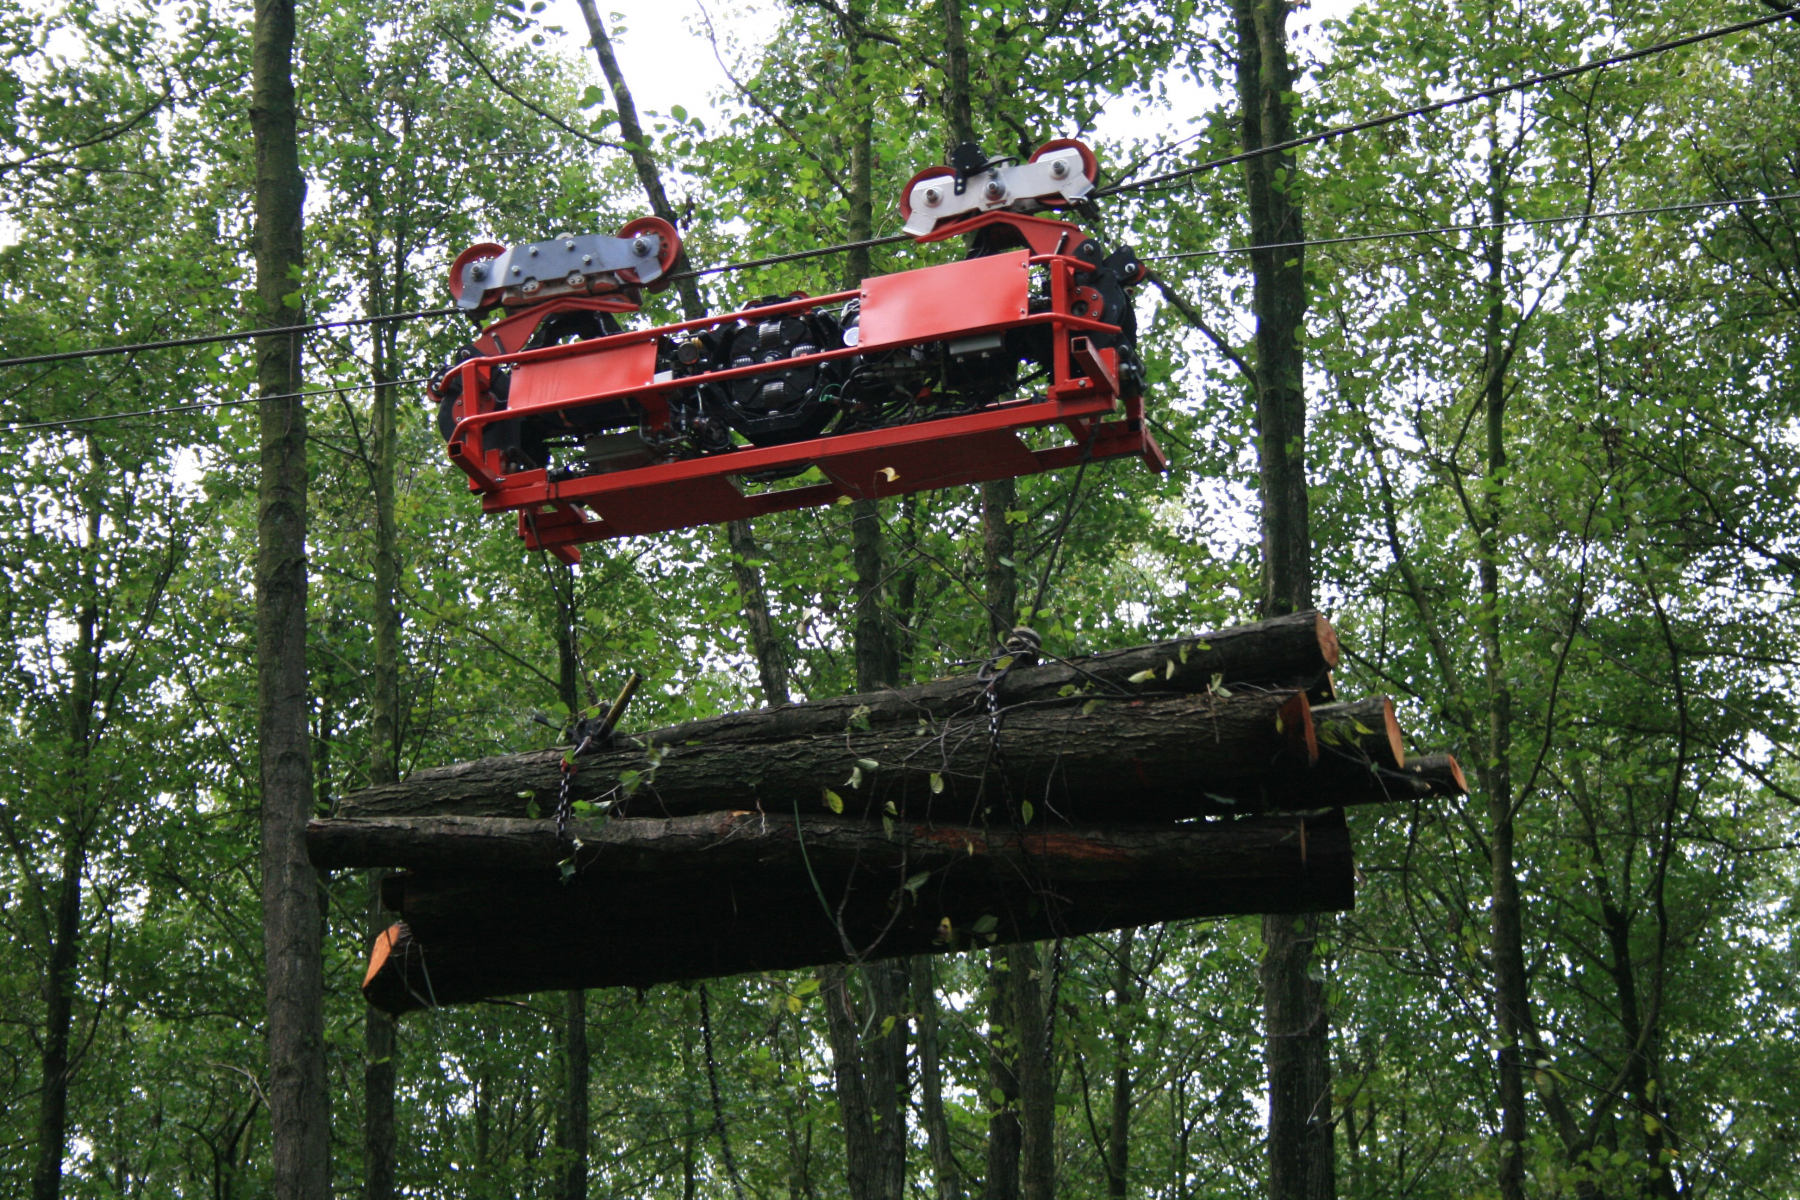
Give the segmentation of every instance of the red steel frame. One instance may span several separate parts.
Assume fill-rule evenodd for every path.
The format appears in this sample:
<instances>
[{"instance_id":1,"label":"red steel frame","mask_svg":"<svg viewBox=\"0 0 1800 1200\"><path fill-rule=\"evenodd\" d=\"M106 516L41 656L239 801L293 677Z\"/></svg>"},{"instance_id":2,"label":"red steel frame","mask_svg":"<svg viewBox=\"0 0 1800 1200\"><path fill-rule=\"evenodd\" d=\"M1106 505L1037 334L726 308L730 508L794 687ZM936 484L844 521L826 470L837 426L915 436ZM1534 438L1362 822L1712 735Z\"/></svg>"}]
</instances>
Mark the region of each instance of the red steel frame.
<instances>
[{"instance_id":1,"label":"red steel frame","mask_svg":"<svg viewBox=\"0 0 1800 1200\"><path fill-rule=\"evenodd\" d=\"M1116 350L1094 347L1084 333L1116 333L1116 327L1074 313L1076 273L1093 267L1070 252L1086 238L1065 222L992 212L920 239L936 241L984 224L1005 223L1020 231L1030 248L863 280L861 289L522 352L496 353L459 363L463 396L480 398L455 426L447 449L489 512L516 511L526 545L579 562L578 543L666 531L853 499L888 496L1042 472L1092 460L1137 456L1155 471L1166 470L1167 460L1144 423L1141 397L1119 398ZM748 446L687 459L552 482L543 468L508 474L498 450L483 447L483 429L532 411L551 412L634 399L653 426L667 418L667 392L867 354L1040 324L1051 326L1052 363L1044 395L964 414L765 447ZM842 303L861 300L858 346L658 382L654 379L657 339L671 334ZM827 482L745 494L733 476L816 465ZM500 349L499 330L516 322L528 332L541 312L567 308L621 308L617 301L580 298L526 310L491 327L482 340ZM498 410L478 380L501 364L512 364L508 408ZM1026 447L1018 432L1061 424L1074 440L1040 450ZM1049 311L1030 313L1029 270L1048 270ZM1101 419L1122 407L1122 420Z\"/></svg>"}]
</instances>

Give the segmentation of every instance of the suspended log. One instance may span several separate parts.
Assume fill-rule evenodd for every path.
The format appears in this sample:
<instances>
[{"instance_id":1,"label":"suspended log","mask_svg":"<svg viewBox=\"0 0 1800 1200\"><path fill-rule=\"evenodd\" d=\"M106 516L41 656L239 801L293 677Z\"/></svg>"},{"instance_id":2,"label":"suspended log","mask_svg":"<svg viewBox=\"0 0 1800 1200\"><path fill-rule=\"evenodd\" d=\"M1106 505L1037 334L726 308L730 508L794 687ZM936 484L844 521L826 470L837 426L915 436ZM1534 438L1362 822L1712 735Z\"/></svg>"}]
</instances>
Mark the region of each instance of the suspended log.
<instances>
[{"instance_id":1,"label":"suspended log","mask_svg":"<svg viewBox=\"0 0 1800 1200\"><path fill-rule=\"evenodd\" d=\"M935 773L959 794L977 756L985 760L989 682L965 677L884 691L721 716L618 739L612 749L582 762L573 798L590 802L613 794L622 779L642 780L658 758L654 781L630 811L669 814L746 807L767 792L789 809L800 786L802 806L817 804L826 786L850 798L842 786L856 758L874 760L926 783ZM1317 613L1307 612L1187 638L1003 672L991 687L1003 715L1002 754L1030 753L1031 743L1099 732L1109 721L1086 719L1120 705L1228 688L1277 689L1276 709L1292 691L1317 686L1338 659L1336 631ZM554 750L500 757L419 772L405 781L352 794L340 801L339 816L445 814L520 817L546 812L557 791L561 753ZM1217 758L1239 752L1234 772L1274 747L1268 735L1269 702L1250 695L1235 704L1203 704L1201 710L1222 745ZM1254 724L1247 740L1229 743L1226 726ZM1310 736L1301 715L1296 736ZM935 749L945 761L927 765Z\"/></svg>"},{"instance_id":2,"label":"suspended log","mask_svg":"<svg viewBox=\"0 0 1800 1200\"><path fill-rule=\"evenodd\" d=\"M755 809L774 813L878 815L886 811L923 819L964 820L1029 805L1068 820L1164 819L1218 810L1207 794L1241 798L1245 811L1256 811L1263 776L1284 764L1304 768L1318 756L1307 699L1301 691L1238 689L1225 696L1210 693L1134 698L1055 697L1000 707L997 737L985 704L939 720L914 713L906 720L874 721L850 711L834 727L793 734L793 709L775 709L708 722L658 730L580 760L570 794L578 801L609 805L614 816L677 816L709 811ZM346 796L338 811L345 817L448 815L522 818L549 815L557 801L563 752L552 750L493 758L413 776L407 781Z\"/></svg>"},{"instance_id":3,"label":"suspended log","mask_svg":"<svg viewBox=\"0 0 1800 1200\"><path fill-rule=\"evenodd\" d=\"M1354 901L1350 844L1342 814L1197 822L1162 828L975 829L918 823L786 817L738 812L665 820L636 818L573 827L582 845L572 855L549 821L389 820L315 823L315 854L346 866L378 858L427 867L391 878L382 896L404 921L377 944L363 990L372 1003L391 1012L530 991L649 984L1042 939L1202 916L1346 909Z\"/></svg>"},{"instance_id":4,"label":"suspended log","mask_svg":"<svg viewBox=\"0 0 1800 1200\"><path fill-rule=\"evenodd\" d=\"M1356 701L1334 703L1315 707L1312 712L1317 738L1322 748L1341 750L1353 756L1360 755L1375 766L1395 770L1403 768L1406 760L1403 737L1391 699L1383 696Z\"/></svg>"}]
</instances>

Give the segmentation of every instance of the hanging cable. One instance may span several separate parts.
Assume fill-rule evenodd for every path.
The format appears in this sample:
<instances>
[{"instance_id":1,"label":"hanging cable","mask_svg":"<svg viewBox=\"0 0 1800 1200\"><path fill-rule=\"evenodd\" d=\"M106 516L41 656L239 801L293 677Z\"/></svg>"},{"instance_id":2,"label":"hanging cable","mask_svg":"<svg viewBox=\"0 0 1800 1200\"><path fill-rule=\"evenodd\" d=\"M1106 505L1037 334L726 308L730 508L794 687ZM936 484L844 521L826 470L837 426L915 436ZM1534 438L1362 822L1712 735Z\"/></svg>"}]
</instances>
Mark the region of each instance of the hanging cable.
<instances>
[{"instance_id":1,"label":"hanging cable","mask_svg":"<svg viewBox=\"0 0 1800 1200\"><path fill-rule=\"evenodd\" d=\"M1320 143L1339 136L1376 129L1483 99L1495 98L1553 82L1787 20L1800 20L1800 11L1790 9L1581 64L1341 126L1336 126L1321 132L1246 151L1141 180L1124 182L1089 193L1095 199L1167 183L1252 159Z\"/></svg>"},{"instance_id":2,"label":"hanging cable","mask_svg":"<svg viewBox=\"0 0 1800 1200\"><path fill-rule=\"evenodd\" d=\"M0 359L0 368L70 361L104 356L170 348L248 340L268 336L300 334L324 330L412 320L428 317L454 314L463 310L452 308L442 308L294 326L246 330L216 335L204 335L150 342Z\"/></svg>"},{"instance_id":3,"label":"hanging cable","mask_svg":"<svg viewBox=\"0 0 1800 1200\"><path fill-rule=\"evenodd\" d=\"M1263 156L1316 144L1337 137L1392 125L1479 100L1493 98L1787 20L1800 20L1800 8L1789 9L1520 80L1360 121L1139 180L1120 183L1089 193L1093 199L1145 189ZM61 362L142 351L247 340L279 333L302 333L456 314L463 309L441 308L284 328L247 330L230 333L0 359L0 368ZM670 282L804 260L911 240L909 235L901 233L780 255L741 261L664 276Z\"/></svg>"},{"instance_id":4,"label":"hanging cable","mask_svg":"<svg viewBox=\"0 0 1800 1200\"><path fill-rule=\"evenodd\" d=\"M1164 261L1193 258L1214 257L1269 251L1421 237L1452 233L1485 231L1605 219L1653 215L1800 200L1800 192L1760 197L1752 197L1641 208L1610 210L1496 222L1453 225L1414 230L1393 231L1260 245L1240 246L1214 250L1180 252L1140 256L1146 261Z\"/></svg>"},{"instance_id":5,"label":"hanging cable","mask_svg":"<svg viewBox=\"0 0 1800 1200\"><path fill-rule=\"evenodd\" d=\"M429 377L406 379L353 385L231 400L198 402L191 404L107 414L23 423L12 423L0 427L0 432L23 432L54 428L61 428L143 417L162 417L200 411L243 406L265 402L322 396L385 387L409 386L429 382Z\"/></svg>"}]
</instances>

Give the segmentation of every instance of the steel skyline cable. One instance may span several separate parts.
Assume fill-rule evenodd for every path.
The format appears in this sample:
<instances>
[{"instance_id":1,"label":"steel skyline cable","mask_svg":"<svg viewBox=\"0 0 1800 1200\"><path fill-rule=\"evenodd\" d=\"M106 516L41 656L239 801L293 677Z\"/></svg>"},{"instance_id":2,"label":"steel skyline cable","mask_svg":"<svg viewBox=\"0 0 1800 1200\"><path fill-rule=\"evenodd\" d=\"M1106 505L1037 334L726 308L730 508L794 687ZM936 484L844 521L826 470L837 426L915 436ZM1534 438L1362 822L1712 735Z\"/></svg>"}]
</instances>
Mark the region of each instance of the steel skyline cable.
<instances>
[{"instance_id":1,"label":"steel skyline cable","mask_svg":"<svg viewBox=\"0 0 1800 1200\"><path fill-rule=\"evenodd\" d=\"M0 432L21 432L55 428L62 428L135 418L167 416L297 398L306 398L386 387L412 386L429 381L429 376L380 382L370 382L266 396L230 400L208 401L159 408L30 422L16 422L0 425Z\"/></svg>"},{"instance_id":2,"label":"steel skyline cable","mask_svg":"<svg viewBox=\"0 0 1800 1200\"><path fill-rule=\"evenodd\" d=\"M1800 8L1789 8L1755 18L1485 89L1372 118L1143 179L1119 183L1089 193L1096 199L1164 184L1237 163L1413 119L1482 99L1496 97L1787 20L1800 21ZM443 308L270 329L258 329L126 345L0 359L0 368L54 363L151 350L246 340L283 333L292 334L457 314L462 309ZM893 234L814 249L702 268L665 277L670 281L738 271L892 244L909 239L907 234Z\"/></svg>"},{"instance_id":3,"label":"steel skyline cable","mask_svg":"<svg viewBox=\"0 0 1800 1200\"><path fill-rule=\"evenodd\" d=\"M346 328L454 314L463 310L455 308L440 308L409 312L313 323L304 325L245 330L213 335L200 335L156 341L0 359L0 368L53 363L161 349L249 340L265 336L294 335L339 328Z\"/></svg>"},{"instance_id":4,"label":"steel skyline cable","mask_svg":"<svg viewBox=\"0 0 1800 1200\"><path fill-rule=\"evenodd\" d=\"M1800 9L1789 9L1584 63L1352 123L1208 161L1190 167L1135 181L1126 181L1090 193L1096 199L1171 182L1230 165L1421 117L1481 99L1494 98L1564 79L1787 20L1800 20Z\"/></svg>"},{"instance_id":5,"label":"steel skyline cable","mask_svg":"<svg viewBox=\"0 0 1800 1200\"><path fill-rule=\"evenodd\" d=\"M1163 261L1253 253L1264 251L1403 239L1462 232L1473 232L1692 211L1775 203L1800 199L1800 192L1639 208L1571 213L1548 217L1523 218L1500 222L1475 223L1341 236L1337 237L1140 256L1145 261Z\"/></svg>"}]
</instances>

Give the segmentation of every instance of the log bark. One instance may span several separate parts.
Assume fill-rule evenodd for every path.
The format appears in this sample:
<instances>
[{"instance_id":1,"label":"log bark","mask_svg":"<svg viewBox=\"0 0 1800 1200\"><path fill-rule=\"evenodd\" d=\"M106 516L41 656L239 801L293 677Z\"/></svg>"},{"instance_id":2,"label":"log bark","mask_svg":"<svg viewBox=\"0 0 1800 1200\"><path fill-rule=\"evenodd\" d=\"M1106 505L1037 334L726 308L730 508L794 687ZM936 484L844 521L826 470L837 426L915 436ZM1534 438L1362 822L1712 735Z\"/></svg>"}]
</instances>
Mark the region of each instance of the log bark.
<instances>
[{"instance_id":1,"label":"log bark","mask_svg":"<svg viewBox=\"0 0 1800 1200\"><path fill-rule=\"evenodd\" d=\"M994 692L1003 709L1079 708L1091 699L1146 700L1206 692L1216 682L1233 688L1311 687L1338 659L1336 632L1319 614L1308 612L1217 632L1006 672ZM591 799L616 781L594 788L608 770L643 769L641 746L667 748L672 759L713 747L730 747L726 761L733 777L742 777L742 750L812 737L842 741L853 725L867 724L870 731L900 729L916 736L919 721L985 721L987 684L972 676L907 687L720 716L653 731L629 739L634 748L583 760L576 798ZM344 797L338 811L345 816L457 813L464 815L525 816L529 805L518 793L556 786L560 751L540 751L421 771L393 787L375 787ZM658 790L669 787L674 770L659 771ZM1009 728L1019 728L1026 714L1018 711L1005 719ZM1254 697L1232 697L1255 708Z\"/></svg>"},{"instance_id":2,"label":"log bark","mask_svg":"<svg viewBox=\"0 0 1800 1200\"><path fill-rule=\"evenodd\" d=\"M389 877L384 899L404 922L378 942L363 990L371 1003L393 1012L529 991L649 984L1042 939L1202 916L1345 909L1353 902L1350 842L1341 812L1319 816L1246 818L1153 829L1060 829L1026 833L901 823L888 830L876 822L724 813L675 820L632 819L572 827L581 844L571 876L563 877L553 822L383 822L390 835L431 847L432 868Z\"/></svg>"},{"instance_id":3,"label":"log bark","mask_svg":"<svg viewBox=\"0 0 1800 1200\"><path fill-rule=\"evenodd\" d=\"M895 813L946 821L1006 810L1021 801L1071 820L1165 819L1214 811L1256 811L1271 770L1306 767L1317 756L1308 703L1300 692L1239 690L1227 697L1208 694L1090 703L1077 696L1022 703L1002 710L1001 731L992 745L985 705L937 721L915 710L904 720L875 721L851 711L827 728L799 709L773 709L655 731L581 760L570 794L578 801L611 806L613 816L672 816L731 809L810 814L839 810L872 817L893 804ZM525 817L549 811L558 793L562 752L548 749L420 773L401 784L364 790L345 799L338 811L348 817L431 815Z\"/></svg>"},{"instance_id":4,"label":"log bark","mask_svg":"<svg viewBox=\"0 0 1800 1200\"><path fill-rule=\"evenodd\" d=\"M1376 766L1392 770L1401 770L1406 762L1403 737L1391 698L1375 697L1363 700L1315 706L1312 713L1318 740L1322 747L1340 750L1351 755L1360 755Z\"/></svg>"}]
</instances>

